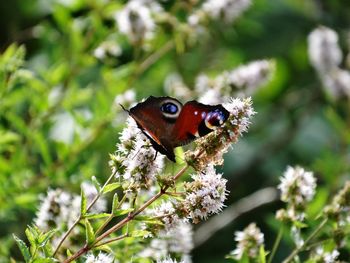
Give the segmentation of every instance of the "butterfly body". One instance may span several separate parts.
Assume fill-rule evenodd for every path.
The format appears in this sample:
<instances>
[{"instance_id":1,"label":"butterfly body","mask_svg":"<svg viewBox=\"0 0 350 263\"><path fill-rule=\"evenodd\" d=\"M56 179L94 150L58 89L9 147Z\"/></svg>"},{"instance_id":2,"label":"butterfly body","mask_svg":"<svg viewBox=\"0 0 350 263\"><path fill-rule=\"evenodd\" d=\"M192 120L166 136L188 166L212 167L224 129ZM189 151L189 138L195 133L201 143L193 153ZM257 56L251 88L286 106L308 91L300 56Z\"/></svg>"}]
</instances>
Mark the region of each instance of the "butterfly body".
<instances>
[{"instance_id":1,"label":"butterfly body","mask_svg":"<svg viewBox=\"0 0 350 263\"><path fill-rule=\"evenodd\" d=\"M129 111L130 116L134 119L141 130L150 140L155 150L167 156L170 160L175 162L174 148L180 146L187 144L194 140L207 134L223 124L227 119L230 113L221 105L207 105L194 101L190 101L184 104L184 105L175 98L167 97L156 97L150 96L149 98L133 107Z\"/></svg>"}]
</instances>

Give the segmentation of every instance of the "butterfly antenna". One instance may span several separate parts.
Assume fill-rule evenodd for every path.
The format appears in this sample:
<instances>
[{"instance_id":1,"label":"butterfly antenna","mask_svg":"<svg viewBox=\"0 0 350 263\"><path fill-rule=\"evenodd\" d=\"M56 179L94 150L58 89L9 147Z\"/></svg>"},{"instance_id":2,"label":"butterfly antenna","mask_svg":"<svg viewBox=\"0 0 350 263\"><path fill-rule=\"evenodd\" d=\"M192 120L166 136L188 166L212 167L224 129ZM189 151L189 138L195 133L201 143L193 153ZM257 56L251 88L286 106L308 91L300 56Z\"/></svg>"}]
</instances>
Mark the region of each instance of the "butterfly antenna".
<instances>
[{"instance_id":1,"label":"butterfly antenna","mask_svg":"<svg viewBox=\"0 0 350 263\"><path fill-rule=\"evenodd\" d=\"M139 153L140 152L142 147L134 154L134 155L131 159L133 160Z\"/></svg>"},{"instance_id":2,"label":"butterfly antenna","mask_svg":"<svg viewBox=\"0 0 350 263\"><path fill-rule=\"evenodd\" d=\"M119 104L123 110L129 113L130 115L130 111L125 108L122 104Z\"/></svg>"}]
</instances>

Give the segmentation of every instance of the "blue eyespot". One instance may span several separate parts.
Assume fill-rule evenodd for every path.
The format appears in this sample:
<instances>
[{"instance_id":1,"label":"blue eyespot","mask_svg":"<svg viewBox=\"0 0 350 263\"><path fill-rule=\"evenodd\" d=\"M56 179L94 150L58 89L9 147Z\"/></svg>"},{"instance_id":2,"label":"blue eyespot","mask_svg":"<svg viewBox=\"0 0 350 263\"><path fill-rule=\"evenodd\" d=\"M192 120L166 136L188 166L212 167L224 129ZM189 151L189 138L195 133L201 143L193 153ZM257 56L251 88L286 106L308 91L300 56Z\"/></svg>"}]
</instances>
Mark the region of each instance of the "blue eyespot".
<instances>
[{"instance_id":1,"label":"blue eyespot","mask_svg":"<svg viewBox=\"0 0 350 263\"><path fill-rule=\"evenodd\" d=\"M178 111L178 106L173 103L169 102L165 103L160 107L161 111L167 114L176 114Z\"/></svg>"},{"instance_id":2,"label":"blue eyespot","mask_svg":"<svg viewBox=\"0 0 350 263\"><path fill-rule=\"evenodd\" d=\"M227 119L229 114L227 111L223 111L219 109L217 109L208 113L205 119L205 123L206 125L209 129L213 129L222 125Z\"/></svg>"}]
</instances>

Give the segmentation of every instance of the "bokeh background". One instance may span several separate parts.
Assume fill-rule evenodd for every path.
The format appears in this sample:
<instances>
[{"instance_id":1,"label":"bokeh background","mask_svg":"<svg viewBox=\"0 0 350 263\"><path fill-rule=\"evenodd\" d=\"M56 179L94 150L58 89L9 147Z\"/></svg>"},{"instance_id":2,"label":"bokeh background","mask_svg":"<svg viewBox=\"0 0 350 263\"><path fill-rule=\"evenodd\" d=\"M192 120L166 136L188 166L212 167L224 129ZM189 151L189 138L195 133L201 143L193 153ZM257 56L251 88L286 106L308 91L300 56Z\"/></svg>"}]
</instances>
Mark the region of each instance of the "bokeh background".
<instances>
[{"instance_id":1,"label":"bokeh background","mask_svg":"<svg viewBox=\"0 0 350 263\"><path fill-rule=\"evenodd\" d=\"M79 194L80 183L94 175L101 181L109 176L110 170L108 166L109 154L115 150L118 134L125 125L125 115L115 103L115 97L132 88L136 94L136 101L149 96L171 95L164 88L166 80L175 73L192 89L200 72L212 76L254 60L271 59L276 64L272 80L253 94L254 107L257 113L248 132L225 157L225 164L221 169L228 180L229 197L226 203L229 206L260 189L270 186L276 187L287 165L301 165L314 172L318 180L318 193L311 207L316 213L349 176L350 160L350 110L348 97L334 99L326 93L316 72L310 64L307 51L307 35L321 24L327 26L339 33L339 42L345 57L350 49L350 2L343 0L254 0L252 6L233 23L211 22L206 27L207 33L189 45L185 44L184 36L165 22L161 23L162 30L152 42L150 51L134 48L118 31L112 14L126 2L95 0L15 0L0 2L0 81L0 262L8 262L10 257L22 259L11 233L23 238L26 226L31 224L37 210L40 195L46 193L47 189L59 187ZM205 242L193 250L193 262L228 262L223 257L234 248L234 232L255 221L265 234L266 246L271 248L278 230L273 214L282 204L277 200L244 213L214 234ZM176 46L171 46L144 70L139 67L148 56L163 48L169 40L175 40ZM120 50L98 57L94 51L105 40L118 44ZM283 253L291 249L292 243L286 236L274 262L280 262ZM170 10L178 2L186 3L191 1L170 1L160 1L165 10ZM182 11L175 14L180 21L185 19L186 13ZM344 59L342 67L349 67Z\"/></svg>"}]
</instances>

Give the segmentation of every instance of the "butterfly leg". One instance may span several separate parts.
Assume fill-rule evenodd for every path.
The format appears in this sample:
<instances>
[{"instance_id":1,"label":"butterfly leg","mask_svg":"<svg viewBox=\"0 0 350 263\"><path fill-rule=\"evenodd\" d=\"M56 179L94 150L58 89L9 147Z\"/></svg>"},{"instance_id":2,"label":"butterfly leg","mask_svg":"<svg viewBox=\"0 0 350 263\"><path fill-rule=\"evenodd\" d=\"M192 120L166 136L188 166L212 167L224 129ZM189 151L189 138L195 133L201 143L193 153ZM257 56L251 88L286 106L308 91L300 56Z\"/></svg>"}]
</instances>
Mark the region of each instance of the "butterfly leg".
<instances>
[{"instance_id":1,"label":"butterfly leg","mask_svg":"<svg viewBox=\"0 0 350 263\"><path fill-rule=\"evenodd\" d=\"M158 151L155 151L155 153L153 161L155 161L157 157Z\"/></svg>"}]
</instances>

